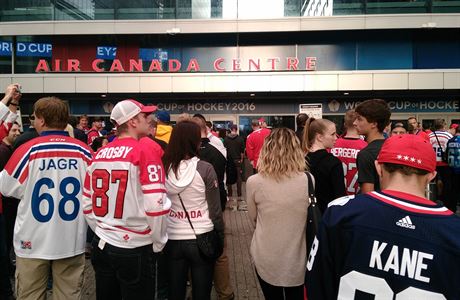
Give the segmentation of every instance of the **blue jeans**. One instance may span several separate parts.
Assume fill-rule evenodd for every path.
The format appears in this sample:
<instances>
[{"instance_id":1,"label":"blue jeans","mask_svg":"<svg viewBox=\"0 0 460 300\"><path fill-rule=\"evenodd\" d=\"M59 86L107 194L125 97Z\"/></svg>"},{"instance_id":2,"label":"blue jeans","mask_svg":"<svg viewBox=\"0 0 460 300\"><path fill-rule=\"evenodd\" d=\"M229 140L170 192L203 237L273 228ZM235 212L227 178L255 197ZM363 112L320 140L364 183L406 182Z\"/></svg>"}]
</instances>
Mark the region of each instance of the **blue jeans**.
<instances>
[{"instance_id":1,"label":"blue jeans","mask_svg":"<svg viewBox=\"0 0 460 300\"><path fill-rule=\"evenodd\" d=\"M93 247L91 259L95 271L96 283L96 298L99 300L105 300L122 299L126 300L133 299L145 299L152 300L155 296L155 266L157 254L153 252L152 244L132 249L120 248L106 243L102 250L98 247L99 237L95 235L92 244Z\"/></svg>"},{"instance_id":2,"label":"blue jeans","mask_svg":"<svg viewBox=\"0 0 460 300\"><path fill-rule=\"evenodd\" d=\"M2 213L0 215L0 299L5 299L9 296L13 295L12 289L9 276L9 256L7 252L5 230L4 222Z\"/></svg>"},{"instance_id":3,"label":"blue jeans","mask_svg":"<svg viewBox=\"0 0 460 300\"><path fill-rule=\"evenodd\" d=\"M191 240L169 240L166 245L165 250L167 257L169 273L169 300L181 300L185 299L186 291L186 285L189 269L191 270L192 292L192 298L194 299L205 300L210 299L215 261L204 258L199 252L195 239Z\"/></svg>"}]
</instances>

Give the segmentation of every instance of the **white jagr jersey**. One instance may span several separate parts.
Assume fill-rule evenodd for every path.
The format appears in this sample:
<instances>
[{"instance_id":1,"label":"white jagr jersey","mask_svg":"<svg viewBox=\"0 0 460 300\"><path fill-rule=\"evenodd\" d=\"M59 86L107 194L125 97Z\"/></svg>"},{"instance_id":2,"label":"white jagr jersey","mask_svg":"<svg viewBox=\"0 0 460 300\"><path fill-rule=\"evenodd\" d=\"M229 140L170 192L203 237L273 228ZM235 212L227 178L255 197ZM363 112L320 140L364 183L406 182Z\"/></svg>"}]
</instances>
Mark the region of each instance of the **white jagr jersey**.
<instances>
[{"instance_id":1,"label":"white jagr jersey","mask_svg":"<svg viewBox=\"0 0 460 300\"><path fill-rule=\"evenodd\" d=\"M134 248L153 244L153 250L157 252L161 251L167 241L167 215L170 211L171 201L166 197L165 182L165 175L160 157L152 140L147 137L138 141L132 138L122 138L112 142L98 151L88 171L84 188L84 212L90 226L101 240L120 248Z\"/></svg>"},{"instance_id":2,"label":"white jagr jersey","mask_svg":"<svg viewBox=\"0 0 460 300\"><path fill-rule=\"evenodd\" d=\"M87 168L91 160L92 152L85 144L69 136L65 136L66 132L49 131L23 145L16 150L0 175L0 193L6 196L20 199L14 231L14 248L17 256L26 258L57 259L75 256L84 252L87 226L82 211L81 201L83 184Z\"/></svg>"}]
</instances>

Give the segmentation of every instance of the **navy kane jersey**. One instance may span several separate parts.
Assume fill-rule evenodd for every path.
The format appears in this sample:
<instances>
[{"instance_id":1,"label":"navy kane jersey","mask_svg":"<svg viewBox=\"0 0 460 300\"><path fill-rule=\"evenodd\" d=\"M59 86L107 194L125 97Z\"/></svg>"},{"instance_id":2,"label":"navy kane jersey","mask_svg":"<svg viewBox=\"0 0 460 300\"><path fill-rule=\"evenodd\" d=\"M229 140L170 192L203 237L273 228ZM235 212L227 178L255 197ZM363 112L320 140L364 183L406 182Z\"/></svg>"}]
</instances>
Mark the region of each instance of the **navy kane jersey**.
<instances>
[{"instance_id":1,"label":"navy kane jersey","mask_svg":"<svg viewBox=\"0 0 460 300\"><path fill-rule=\"evenodd\" d=\"M323 217L318 234L312 246L307 264L307 272L306 285L308 300L345 299L415 300L460 299L460 218L452 214L447 208L422 198L404 193L386 190L381 192L372 192L364 195L343 197L331 202Z\"/></svg>"}]
</instances>

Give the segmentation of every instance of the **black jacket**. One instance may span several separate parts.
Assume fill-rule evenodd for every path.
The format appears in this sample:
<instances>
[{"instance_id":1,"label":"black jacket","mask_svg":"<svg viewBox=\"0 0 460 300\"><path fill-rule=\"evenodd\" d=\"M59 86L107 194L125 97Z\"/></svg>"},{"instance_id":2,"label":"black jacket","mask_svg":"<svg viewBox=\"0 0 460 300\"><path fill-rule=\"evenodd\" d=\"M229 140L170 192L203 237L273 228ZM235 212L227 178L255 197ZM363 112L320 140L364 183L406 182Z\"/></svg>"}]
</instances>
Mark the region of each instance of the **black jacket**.
<instances>
[{"instance_id":1,"label":"black jacket","mask_svg":"<svg viewBox=\"0 0 460 300\"><path fill-rule=\"evenodd\" d=\"M13 151L14 151L23 144L39 136L35 128L30 128L18 137L16 139L13 145Z\"/></svg>"},{"instance_id":2,"label":"black jacket","mask_svg":"<svg viewBox=\"0 0 460 300\"><path fill-rule=\"evenodd\" d=\"M87 144L88 140L87 136L84 131L75 127L76 128L73 128L74 133L74 137L79 140L86 144Z\"/></svg>"},{"instance_id":3,"label":"black jacket","mask_svg":"<svg viewBox=\"0 0 460 300\"><path fill-rule=\"evenodd\" d=\"M210 144L210 140L207 138L201 138L201 144L199 154L200 159L209 163L213 166L216 173L219 187L222 210L225 210L225 206L227 201L227 194L225 189L224 180L225 173L226 167L226 159L219 150Z\"/></svg>"},{"instance_id":4,"label":"black jacket","mask_svg":"<svg viewBox=\"0 0 460 300\"><path fill-rule=\"evenodd\" d=\"M300 142L301 146L302 144L303 139L303 135L304 127L303 126L299 126L296 132L295 133L298 138L299 138Z\"/></svg>"},{"instance_id":5,"label":"black jacket","mask_svg":"<svg viewBox=\"0 0 460 300\"><path fill-rule=\"evenodd\" d=\"M319 207L323 214L326 209L328 204L328 203L335 199L346 195L346 190L345 186L343 169L341 161L325 150L318 150L318 151L307 153L307 162L309 165L310 171L315 178L315 192Z\"/></svg>"},{"instance_id":6,"label":"black jacket","mask_svg":"<svg viewBox=\"0 0 460 300\"><path fill-rule=\"evenodd\" d=\"M245 148L245 144L244 139L240 136L236 134L228 134L224 139L224 145L227 149L227 155L229 159L238 160L242 159L241 158L241 154L244 153Z\"/></svg>"}]
</instances>

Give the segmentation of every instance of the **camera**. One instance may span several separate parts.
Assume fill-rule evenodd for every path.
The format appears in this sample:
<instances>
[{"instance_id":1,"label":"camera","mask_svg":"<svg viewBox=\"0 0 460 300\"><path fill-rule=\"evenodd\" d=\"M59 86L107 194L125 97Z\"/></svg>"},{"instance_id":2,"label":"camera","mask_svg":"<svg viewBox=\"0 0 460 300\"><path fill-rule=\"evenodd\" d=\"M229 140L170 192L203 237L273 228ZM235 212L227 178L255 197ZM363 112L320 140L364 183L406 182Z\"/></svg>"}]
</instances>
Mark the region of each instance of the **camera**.
<instances>
[{"instance_id":1,"label":"camera","mask_svg":"<svg viewBox=\"0 0 460 300\"><path fill-rule=\"evenodd\" d=\"M22 94L21 86L19 85L15 85L17 93Z\"/></svg>"}]
</instances>

